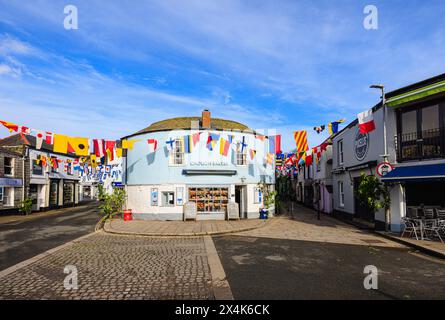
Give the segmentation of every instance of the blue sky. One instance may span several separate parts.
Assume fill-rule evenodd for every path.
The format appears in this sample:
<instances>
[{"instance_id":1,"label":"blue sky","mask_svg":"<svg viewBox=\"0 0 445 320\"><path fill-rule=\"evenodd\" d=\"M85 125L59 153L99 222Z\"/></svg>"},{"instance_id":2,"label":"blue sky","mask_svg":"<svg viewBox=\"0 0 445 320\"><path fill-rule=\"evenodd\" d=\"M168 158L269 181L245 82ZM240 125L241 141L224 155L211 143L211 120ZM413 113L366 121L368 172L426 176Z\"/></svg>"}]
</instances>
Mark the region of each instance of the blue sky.
<instances>
[{"instance_id":1,"label":"blue sky","mask_svg":"<svg viewBox=\"0 0 445 320\"><path fill-rule=\"evenodd\" d=\"M284 150L294 148L292 130L308 129L310 146L315 146L327 137L327 133L316 135L313 127L343 118L352 121L358 113L374 105L379 99L378 92L368 88L371 83L383 83L391 90L444 72L445 41L445 7L442 1L389 0L383 1L294 1L189 0L177 1L62 1L0 0L0 118L32 127L76 136L115 139L134 132L155 121L171 117L199 115L203 108L209 108L214 116L240 121L255 129L275 129L283 135ZM363 8L370 3L379 9L379 30L365 30L363 26ZM63 9L69 3L78 7L79 30L65 30ZM0 136L7 136L7 130L1 130Z\"/></svg>"}]
</instances>

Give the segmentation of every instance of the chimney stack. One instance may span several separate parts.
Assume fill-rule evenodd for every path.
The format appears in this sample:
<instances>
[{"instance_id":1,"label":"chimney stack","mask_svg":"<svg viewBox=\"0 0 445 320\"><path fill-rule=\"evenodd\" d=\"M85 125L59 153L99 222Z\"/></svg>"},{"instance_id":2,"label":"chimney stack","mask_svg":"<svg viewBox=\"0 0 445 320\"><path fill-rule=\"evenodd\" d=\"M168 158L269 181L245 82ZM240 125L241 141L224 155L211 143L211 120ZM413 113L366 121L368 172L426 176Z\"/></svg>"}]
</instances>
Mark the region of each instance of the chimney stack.
<instances>
[{"instance_id":1,"label":"chimney stack","mask_svg":"<svg viewBox=\"0 0 445 320\"><path fill-rule=\"evenodd\" d=\"M203 128L210 128L211 126L211 114L209 110L208 109L204 109L202 113L202 119L201 123Z\"/></svg>"}]
</instances>

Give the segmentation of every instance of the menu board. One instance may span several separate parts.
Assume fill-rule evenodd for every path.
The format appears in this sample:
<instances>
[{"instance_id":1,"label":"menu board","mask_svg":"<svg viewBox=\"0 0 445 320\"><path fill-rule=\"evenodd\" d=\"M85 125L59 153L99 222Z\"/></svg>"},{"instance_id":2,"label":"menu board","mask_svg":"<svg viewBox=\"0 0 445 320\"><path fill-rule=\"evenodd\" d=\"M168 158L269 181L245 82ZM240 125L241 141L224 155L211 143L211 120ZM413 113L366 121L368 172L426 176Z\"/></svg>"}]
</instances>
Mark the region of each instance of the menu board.
<instances>
[{"instance_id":1,"label":"menu board","mask_svg":"<svg viewBox=\"0 0 445 320\"><path fill-rule=\"evenodd\" d=\"M227 209L228 197L228 188L208 187L201 187L197 188L189 188L189 201L195 202L197 205L197 209L198 213L212 213L214 212L225 213Z\"/></svg>"}]
</instances>

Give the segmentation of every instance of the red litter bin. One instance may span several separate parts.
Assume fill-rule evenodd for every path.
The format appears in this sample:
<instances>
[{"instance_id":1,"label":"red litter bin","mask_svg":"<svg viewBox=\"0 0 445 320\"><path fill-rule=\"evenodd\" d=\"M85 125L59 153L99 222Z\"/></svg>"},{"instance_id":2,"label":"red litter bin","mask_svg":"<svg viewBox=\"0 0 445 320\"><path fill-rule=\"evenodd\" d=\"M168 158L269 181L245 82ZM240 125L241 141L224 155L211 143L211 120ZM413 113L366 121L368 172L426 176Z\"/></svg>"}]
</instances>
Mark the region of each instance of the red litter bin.
<instances>
[{"instance_id":1,"label":"red litter bin","mask_svg":"<svg viewBox=\"0 0 445 320\"><path fill-rule=\"evenodd\" d=\"M130 209L126 209L128 210L124 210L124 221L131 221L132 219L132 210Z\"/></svg>"}]
</instances>

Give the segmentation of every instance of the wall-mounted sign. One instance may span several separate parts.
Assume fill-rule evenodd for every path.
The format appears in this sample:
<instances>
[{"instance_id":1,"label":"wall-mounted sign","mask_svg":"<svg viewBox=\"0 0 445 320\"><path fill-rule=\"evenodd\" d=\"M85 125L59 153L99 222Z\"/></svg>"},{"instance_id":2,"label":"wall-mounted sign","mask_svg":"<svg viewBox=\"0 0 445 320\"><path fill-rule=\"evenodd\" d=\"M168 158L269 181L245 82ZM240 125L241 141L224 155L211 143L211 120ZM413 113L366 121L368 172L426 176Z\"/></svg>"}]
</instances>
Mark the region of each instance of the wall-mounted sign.
<instances>
[{"instance_id":1,"label":"wall-mounted sign","mask_svg":"<svg viewBox=\"0 0 445 320\"><path fill-rule=\"evenodd\" d=\"M6 178L0 178L0 187L4 186L9 187L21 187L22 185L22 179Z\"/></svg>"},{"instance_id":2,"label":"wall-mounted sign","mask_svg":"<svg viewBox=\"0 0 445 320\"><path fill-rule=\"evenodd\" d=\"M179 187L177 188L176 189L176 202L178 206L182 206L183 204L183 197L184 189L183 187Z\"/></svg>"},{"instance_id":3,"label":"wall-mounted sign","mask_svg":"<svg viewBox=\"0 0 445 320\"><path fill-rule=\"evenodd\" d=\"M369 135L368 133L364 134L360 133L359 129L358 129L355 135L353 148L354 146L354 153L357 160L360 161L364 160L368 152L369 148Z\"/></svg>"},{"instance_id":4,"label":"wall-mounted sign","mask_svg":"<svg viewBox=\"0 0 445 320\"><path fill-rule=\"evenodd\" d=\"M227 162L211 161L199 161L193 162L194 161L190 162L190 166L228 166L228 164Z\"/></svg>"},{"instance_id":5,"label":"wall-mounted sign","mask_svg":"<svg viewBox=\"0 0 445 320\"><path fill-rule=\"evenodd\" d=\"M393 170L394 170L394 167L388 162L382 162L376 167L376 171L378 175L382 177Z\"/></svg>"},{"instance_id":6,"label":"wall-mounted sign","mask_svg":"<svg viewBox=\"0 0 445 320\"><path fill-rule=\"evenodd\" d=\"M151 191L151 206L158 206L158 189L156 188L152 188Z\"/></svg>"}]
</instances>

